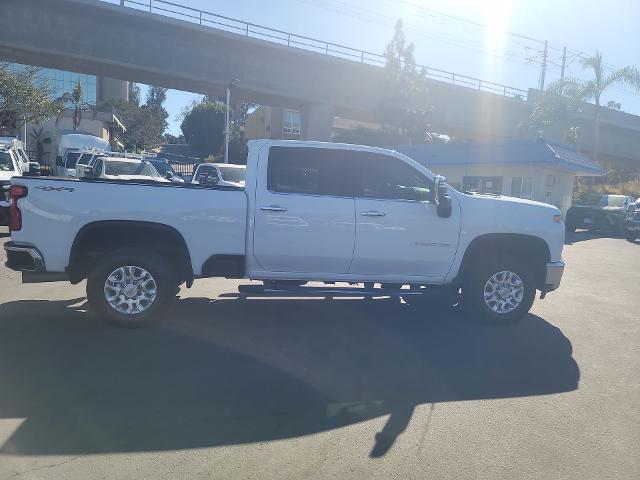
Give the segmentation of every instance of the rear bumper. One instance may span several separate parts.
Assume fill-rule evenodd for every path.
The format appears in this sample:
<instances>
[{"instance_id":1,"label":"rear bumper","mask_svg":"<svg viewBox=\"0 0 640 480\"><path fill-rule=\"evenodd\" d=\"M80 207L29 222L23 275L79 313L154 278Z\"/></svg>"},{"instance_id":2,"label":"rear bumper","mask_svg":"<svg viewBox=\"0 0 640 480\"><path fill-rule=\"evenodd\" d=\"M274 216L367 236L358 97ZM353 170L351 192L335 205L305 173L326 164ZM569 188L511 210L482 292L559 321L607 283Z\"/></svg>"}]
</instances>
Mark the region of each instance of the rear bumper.
<instances>
[{"instance_id":1,"label":"rear bumper","mask_svg":"<svg viewBox=\"0 0 640 480\"><path fill-rule=\"evenodd\" d=\"M565 264L562 260L558 262L551 262L547 263L546 268L546 276L544 288L545 293L555 290L559 287L563 273Z\"/></svg>"},{"instance_id":2,"label":"rear bumper","mask_svg":"<svg viewBox=\"0 0 640 480\"><path fill-rule=\"evenodd\" d=\"M12 270L24 272L46 272L44 258L37 248L27 245L16 244L13 240L5 243L4 248L6 252L7 258L6 266Z\"/></svg>"}]
</instances>

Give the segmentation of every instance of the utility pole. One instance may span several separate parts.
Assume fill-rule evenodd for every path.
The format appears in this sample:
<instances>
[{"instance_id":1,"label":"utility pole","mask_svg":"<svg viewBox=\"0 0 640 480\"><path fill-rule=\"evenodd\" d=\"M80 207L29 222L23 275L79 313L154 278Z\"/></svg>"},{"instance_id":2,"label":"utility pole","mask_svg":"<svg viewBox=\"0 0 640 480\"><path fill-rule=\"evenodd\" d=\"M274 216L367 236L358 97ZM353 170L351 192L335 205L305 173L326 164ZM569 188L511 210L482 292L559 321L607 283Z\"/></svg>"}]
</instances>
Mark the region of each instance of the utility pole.
<instances>
[{"instance_id":1,"label":"utility pole","mask_svg":"<svg viewBox=\"0 0 640 480\"><path fill-rule=\"evenodd\" d=\"M563 53L561 71L561 75L560 79L561 87L564 83L564 80L566 64L566 52L567 50L566 45L563 49Z\"/></svg>"},{"instance_id":2,"label":"utility pole","mask_svg":"<svg viewBox=\"0 0 640 480\"><path fill-rule=\"evenodd\" d=\"M227 86L226 93L226 98L225 121L225 139L224 160L224 164L229 163L228 153L229 153L230 122L230 104L231 90L236 87L239 80L235 79Z\"/></svg>"},{"instance_id":3,"label":"utility pole","mask_svg":"<svg viewBox=\"0 0 640 480\"><path fill-rule=\"evenodd\" d=\"M547 61L548 51L548 41L545 41L545 45L542 64L541 69L540 81L539 90L542 91L544 90Z\"/></svg>"}]
</instances>

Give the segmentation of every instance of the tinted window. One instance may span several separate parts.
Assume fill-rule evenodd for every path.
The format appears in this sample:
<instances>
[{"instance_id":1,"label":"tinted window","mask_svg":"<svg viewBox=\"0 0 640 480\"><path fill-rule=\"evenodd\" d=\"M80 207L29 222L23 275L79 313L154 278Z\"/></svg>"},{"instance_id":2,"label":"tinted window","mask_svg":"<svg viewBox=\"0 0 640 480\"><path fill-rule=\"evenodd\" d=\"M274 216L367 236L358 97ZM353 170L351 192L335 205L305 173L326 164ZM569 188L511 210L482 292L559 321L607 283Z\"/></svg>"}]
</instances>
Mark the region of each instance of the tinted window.
<instances>
[{"instance_id":1,"label":"tinted window","mask_svg":"<svg viewBox=\"0 0 640 480\"><path fill-rule=\"evenodd\" d=\"M412 166L397 158L382 154L363 152L351 152L358 157L358 173L359 183L356 195L367 198L412 200L419 201L427 201L432 199L432 192L433 182Z\"/></svg>"},{"instance_id":2,"label":"tinted window","mask_svg":"<svg viewBox=\"0 0 640 480\"><path fill-rule=\"evenodd\" d=\"M333 149L298 147L271 147L269 154L267 180L268 190L272 192L309 194L319 195L344 196L349 197L353 195L353 185L350 162L347 162L348 151Z\"/></svg>"}]
</instances>

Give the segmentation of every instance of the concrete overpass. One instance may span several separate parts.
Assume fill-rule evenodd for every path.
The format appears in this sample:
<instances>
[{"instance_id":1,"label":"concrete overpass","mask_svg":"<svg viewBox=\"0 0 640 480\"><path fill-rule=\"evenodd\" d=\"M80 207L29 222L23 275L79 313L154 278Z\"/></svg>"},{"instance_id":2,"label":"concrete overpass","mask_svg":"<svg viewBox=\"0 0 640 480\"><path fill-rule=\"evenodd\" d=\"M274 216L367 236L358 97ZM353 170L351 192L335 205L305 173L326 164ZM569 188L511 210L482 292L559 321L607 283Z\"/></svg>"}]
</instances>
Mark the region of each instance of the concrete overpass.
<instances>
[{"instance_id":1,"label":"concrete overpass","mask_svg":"<svg viewBox=\"0 0 640 480\"><path fill-rule=\"evenodd\" d=\"M200 93L221 94L233 78L241 79L240 87L234 94L237 99L299 109L303 115L304 138L326 139L330 136L332 115L364 120L375 120L375 109L384 90L384 74L380 67L279 44L151 13L94 0L24 0L18 1L0 0L1 11L10 13L0 16L0 59L121 79ZM450 133L459 138L513 137L518 135L517 125L531 110L524 98L514 98L430 79L431 100L434 105L433 130ZM603 119L602 152L613 157L640 160L640 118L619 112L608 112ZM584 147L589 148L589 129L585 127Z\"/></svg>"}]
</instances>

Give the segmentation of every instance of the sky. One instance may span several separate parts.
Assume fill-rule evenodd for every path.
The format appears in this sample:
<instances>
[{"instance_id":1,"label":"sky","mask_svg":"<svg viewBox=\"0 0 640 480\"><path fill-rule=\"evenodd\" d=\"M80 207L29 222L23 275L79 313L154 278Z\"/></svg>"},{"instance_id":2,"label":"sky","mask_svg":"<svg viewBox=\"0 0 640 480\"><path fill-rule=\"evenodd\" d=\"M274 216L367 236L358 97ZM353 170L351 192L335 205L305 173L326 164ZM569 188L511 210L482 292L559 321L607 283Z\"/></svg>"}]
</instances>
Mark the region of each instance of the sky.
<instances>
[{"instance_id":1,"label":"sky","mask_svg":"<svg viewBox=\"0 0 640 480\"><path fill-rule=\"evenodd\" d=\"M414 43L416 63L523 89L537 87L540 74L540 64L545 39L549 42L546 84L559 78L563 47L567 46L568 77L589 78L589 72L580 68L578 52L588 54L600 49L606 67L615 68L629 65L640 66L640 0L610 0L605 3L601 0L486 0L482 1L460 0L437 1L420 0L241 0L224 2L217 0L172 0L177 3L221 15L364 50L382 53L393 34L394 25L398 18L403 19L407 40ZM184 107L201 95L170 90L165 106L169 114L169 133L179 135L179 116ZM624 111L640 115L640 95L627 86L609 89L602 100L605 105L609 99L620 102Z\"/></svg>"}]
</instances>

